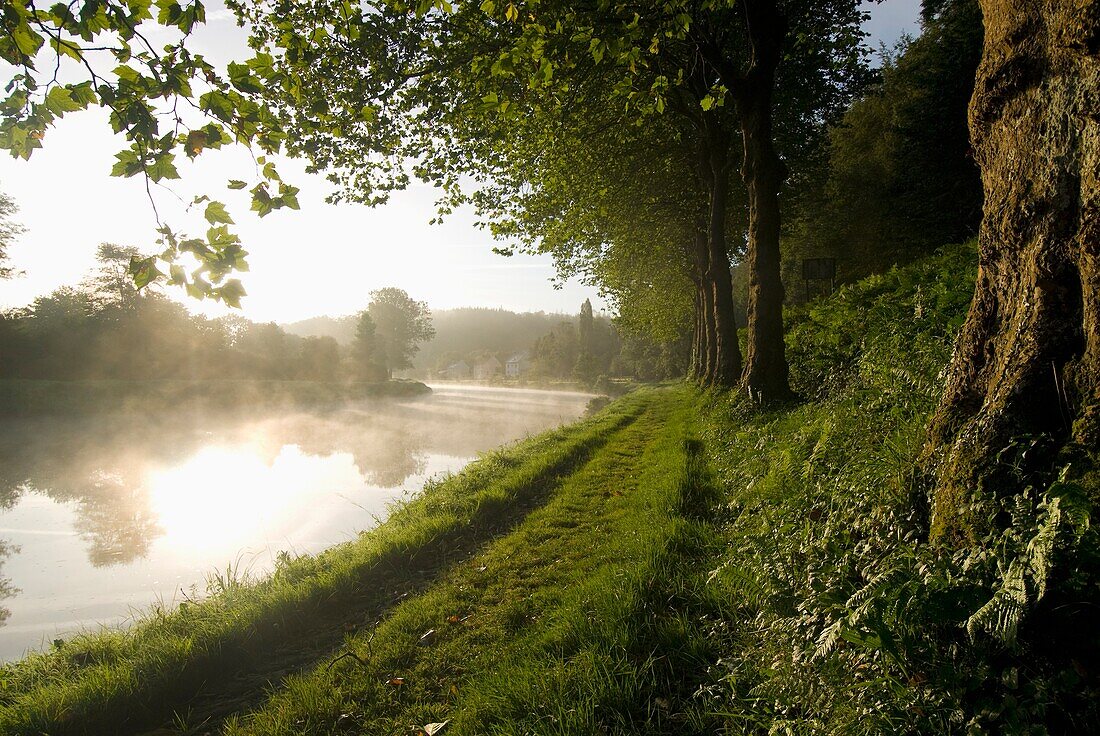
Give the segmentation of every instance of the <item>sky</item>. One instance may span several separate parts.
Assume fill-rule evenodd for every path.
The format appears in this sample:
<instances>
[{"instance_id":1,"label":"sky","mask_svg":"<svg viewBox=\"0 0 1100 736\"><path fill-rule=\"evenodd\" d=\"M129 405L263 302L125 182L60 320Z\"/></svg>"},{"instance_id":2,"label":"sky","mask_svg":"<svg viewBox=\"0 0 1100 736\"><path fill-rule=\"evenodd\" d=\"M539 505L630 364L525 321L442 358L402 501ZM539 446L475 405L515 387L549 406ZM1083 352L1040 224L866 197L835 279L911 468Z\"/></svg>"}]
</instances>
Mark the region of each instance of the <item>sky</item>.
<instances>
[{"instance_id":1,"label":"sky","mask_svg":"<svg viewBox=\"0 0 1100 736\"><path fill-rule=\"evenodd\" d=\"M225 191L226 179L255 179L254 165L247 151L224 149L199 156L194 163L177 161L181 177L169 190L154 188L153 195L162 220L178 231L198 233L206 229L199 210L188 212L185 206L196 194L215 193L237 218L236 230L249 252L250 271L241 276L248 293L240 313L256 321L290 322L314 316L351 314L366 307L373 289L396 285L436 310L467 306L503 308L515 311L575 312L587 297L598 311L606 306L594 287L573 281L554 289L554 269L548 257L516 255L509 258L492 253L493 239L477 227L471 212L459 210L440 225L430 225L436 194L430 187L416 184L379 207L325 204L324 199L332 188L321 175L306 174L302 162L280 160L281 177L300 188L301 211L277 211L262 219L251 215L246 193ZM13 197L20 210L15 219L27 229L8 252L13 267L23 272L21 277L0 281L0 309L22 306L59 287L78 283L94 266L95 248L104 241L154 252L156 219L142 180L109 177L115 153L124 148L121 138L111 134L104 111L91 110L66 117L43 139L43 146L27 162L0 155L0 190ZM869 44L892 43L904 33L918 34L920 0L887 0L880 4L867 4ZM207 24L195 38L197 49L216 62L230 60L243 49L243 35L229 13L210 4ZM229 311L208 301L201 304L169 289L169 293L194 311L214 316ZM0 68L0 85L10 78L11 68Z\"/></svg>"}]
</instances>

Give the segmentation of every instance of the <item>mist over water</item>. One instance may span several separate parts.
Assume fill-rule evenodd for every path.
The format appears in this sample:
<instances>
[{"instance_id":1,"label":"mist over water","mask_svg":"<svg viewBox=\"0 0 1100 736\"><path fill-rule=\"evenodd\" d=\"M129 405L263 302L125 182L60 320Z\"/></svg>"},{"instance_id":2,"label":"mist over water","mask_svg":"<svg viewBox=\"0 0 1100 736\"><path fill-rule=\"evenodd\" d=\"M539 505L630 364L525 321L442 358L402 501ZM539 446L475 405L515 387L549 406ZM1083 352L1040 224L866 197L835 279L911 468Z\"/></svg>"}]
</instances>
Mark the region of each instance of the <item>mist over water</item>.
<instances>
[{"instance_id":1,"label":"mist over water","mask_svg":"<svg viewBox=\"0 0 1100 736\"><path fill-rule=\"evenodd\" d=\"M273 569L278 552L315 553L378 525L394 501L416 494L430 477L458 470L480 453L579 417L590 397L586 394L445 384L417 399L366 402L327 412L266 414L259 416L188 416L44 418L0 422L0 659L11 660L78 629L122 622L159 601L169 605L206 594L206 576L217 569L260 575Z\"/></svg>"}]
</instances>

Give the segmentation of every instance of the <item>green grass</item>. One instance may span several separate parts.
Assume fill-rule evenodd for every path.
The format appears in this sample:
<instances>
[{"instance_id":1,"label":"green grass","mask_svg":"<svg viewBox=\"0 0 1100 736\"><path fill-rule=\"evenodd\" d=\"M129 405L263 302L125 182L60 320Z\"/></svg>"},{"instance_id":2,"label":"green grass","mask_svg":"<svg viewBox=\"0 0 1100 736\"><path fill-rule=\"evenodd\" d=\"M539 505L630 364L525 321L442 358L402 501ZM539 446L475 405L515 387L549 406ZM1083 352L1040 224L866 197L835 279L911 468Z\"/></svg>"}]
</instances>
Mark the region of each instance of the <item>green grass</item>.
<instances>
[{"instance_id":1,"label":"green grass","mask_svg":"<svg viewBox=\"0 0 1100 736\"><path fill-rule=\"evenodd\" d=\"M926 543L924 489L918 467L925 427L973 284L973 246L965 245L845 288L832 298L792 312L788 337L793 379L805 402L761 411L732 394L704 393L688 385L638 390L583 422L489 455L466 471L431 487L377 530L317 557L287 561L269 580L244 584L224 575L212 599L173 613L157 613L128 632L80 638L0 671L0 733L129 733L160 725L165 733L252 735L412 733L430 723L449 722L447 734L685 734L1080 733L1100 721L1100 536L1088 523L1100 486L1094 447L1050 459L1057 482L1036 480L1011 508L987 510L1007 519L997 536L965 550L951 550Z\"/></svg>"},{"instance_id":2,"label":"green grass","mask_svg":"<svg viewBox=\"0 0 1100 736\"><path fill-rule=\"evenodd\" d=\"M250 584L228 579L216 596L171 612L156 611L127 631L76 637L53 650L0 669L0 734L102 733L161 722L205 690L242 673L269 669L269 658L296 664L296 653L278 650L288 642L300 643L297 659L332 649L333 636L392 605L396 595L416 590L489 539L507 530L548 495L560 480L641 413L648 399L641 395L590 420L531 439L487 455L460 474L428 486L420 497L394 512L386 523L354 542L335 547L318 556L288 560L271 578Z\"/></svg>"},{"instance_id":3,"label":"green grass","mask_svg":"<svg viewBox=\"0 0 1100 736\"><path fill-rule=\"evenodd\" d=\"M353 654L291 679L260 708L231 722L227 734L324 734L339 728L358 733L399 733L414 725L450 720L451 734L632 732L707 733L703 723L692 723L673 705L692 690L684 671L704 672L711 654L700 630L682 618L668 599L706 543L705 522L689 518L691 509L704 508L712 490L693 435L697 416L693 392L683 388L649 399L651 408L563 483L546 505L533 513L515 530L456 568L424 594L397 607L376 626L347 638L346 651Z\"/></svg>"}]
</instances>

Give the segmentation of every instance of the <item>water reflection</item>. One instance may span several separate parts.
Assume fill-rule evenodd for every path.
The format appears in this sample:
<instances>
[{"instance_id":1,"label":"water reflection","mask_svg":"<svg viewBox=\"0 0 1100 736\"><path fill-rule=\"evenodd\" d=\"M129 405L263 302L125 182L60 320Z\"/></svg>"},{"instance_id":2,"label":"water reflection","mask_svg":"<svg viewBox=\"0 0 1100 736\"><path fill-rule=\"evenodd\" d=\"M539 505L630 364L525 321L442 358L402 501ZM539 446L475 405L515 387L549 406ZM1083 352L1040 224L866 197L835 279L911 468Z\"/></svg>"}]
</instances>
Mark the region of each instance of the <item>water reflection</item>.
<instances>
[{"instance_id":1,"label":"water reflection","mask_svg":"<svg viewBox=\"0 0 1100 736\"><path fill-rule=\"evenodd\" d=\"M10 609L0 610L0 658L10 658L74 622L117 617L161 597L170 602L179 588L201 583L204 573L244 555L247 563L261 572L280 548L312 553L372 526L393 499L420 488L430 474L457 469L478 453L581 415L587 395L449 387L421 399L364 404L322 414L273 415L247 418L216 416L20 420L0 424L0 535L0 567L0 600L11 600Z\"/></svg>"},{"instance_id":2,"label":"water reflection","mask_svg":"<svg viewBox=\"0 0 1100 736\"><path fill-rule=\"evenodd\" d=\"M0 575L0 601L10 598L19 592L18 589L13 587L11 580ZM4 561L11 555L19 551L19 547L10 543L9 541L0 539L0 571L2 571ZM11 614L10 609L0 604L0 626L3 626Z\"/></svg>"}]
</instances>

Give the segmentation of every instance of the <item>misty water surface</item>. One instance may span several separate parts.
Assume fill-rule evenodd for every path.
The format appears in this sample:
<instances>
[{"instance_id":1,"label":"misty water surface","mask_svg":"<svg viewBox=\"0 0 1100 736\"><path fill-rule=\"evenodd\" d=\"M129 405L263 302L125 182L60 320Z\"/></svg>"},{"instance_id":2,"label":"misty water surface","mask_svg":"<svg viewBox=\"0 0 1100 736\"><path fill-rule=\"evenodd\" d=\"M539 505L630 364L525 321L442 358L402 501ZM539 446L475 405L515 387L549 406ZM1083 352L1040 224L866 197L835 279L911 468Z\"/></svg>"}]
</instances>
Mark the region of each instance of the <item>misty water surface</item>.
<instances>
[{"instance_id":1,"label":"misty water surface","mask_svg":"<svg viewBox=\"0 0 1100 736\"><path fill-rule=\"evenodd\" d=\"M437 385L432 396L351 405L339 411L240 417L189 417L41 419L4 422L0 427L0 656L8 661L74 630L124 621L158 601L170 604L206 593L206 577L216 569L261 574L272 569L278 552L315 553L376 525L392 502L419 491L428 477L461 468L480 452L574 419L582 413L589 396L571 393Z\"/></svg>"}]
</instances>

